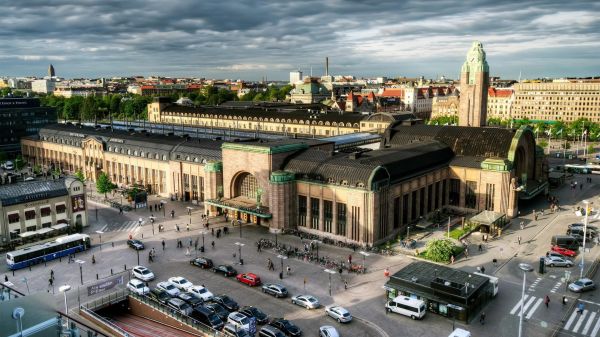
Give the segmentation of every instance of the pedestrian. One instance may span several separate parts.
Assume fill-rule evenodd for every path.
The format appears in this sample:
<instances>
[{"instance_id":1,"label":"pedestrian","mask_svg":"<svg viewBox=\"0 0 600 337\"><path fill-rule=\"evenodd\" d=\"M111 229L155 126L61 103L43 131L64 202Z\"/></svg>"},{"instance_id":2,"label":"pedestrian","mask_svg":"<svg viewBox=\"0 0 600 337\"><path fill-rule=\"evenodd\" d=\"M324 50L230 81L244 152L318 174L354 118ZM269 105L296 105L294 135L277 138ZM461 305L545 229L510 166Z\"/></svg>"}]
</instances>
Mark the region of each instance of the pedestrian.
<instances>
[{"instance_id":1,"label":"pedestrian","mask_svg":"<svg viewBox=\"0 0 600 337\"><path fill-rule=\"evenodd\" d=\"M485 312L482 311L480 316L480 320L479 320L481 325L484 325L485 323L485 319L486 315Z\"/></svg>"},{"instance_id":2,"label":"pedestrian","mask_svg":"<svg viewBox=\"0 0 600 337\"><path fill-rule=\"evenodd\" d=\"M261 252L261 242L258 242L257 247L257 252Z\"/></svg>"},{"instance_id":3,"label":"pedestrian","mask_svg":"<svg viewBox=\"0 0 600 337\"><path fill-rule=\"evenodd\" d=\"M523 230L524 228L524 221L521 221L520 224L520 229Z\"/></svg>"},{"instance_id":4,"label":"pedestrian","mask_svg":"<svg viewBox=\"0 0 600 337\"><path fill-rule=\"evenodd\" d=\"M348 262L351 266L352 262L352 256L353 255L349 254L348 258Z\"/></svg>"},{"instance_id":5,"label":"pedestrian","mask_svg":"<svg viewBox=\"0 0 600 337\"><path fill-rule=\"evenodd\" d=\"M189 233L190 230L190 228L189 224L186 224L186 229Z\"/></svg>"},{"instance_id":6,"label":"pedestrian","mask_svg":"<svg viewBox=\"0 0 600 337\"><path fill-rule=\"evenodd\" d=\"M163 252L165 250L165 246L166 244L164 238L162 241L162 246Z\"/></svg>"},{"instance_id":7,"label":"pedestrian","mask_svg":"<svg viewBox=\"0 0 600 337\"><path fill-rule=\"evenodd\" d=\"M198 240L197 238L194 242L194 249L197 250L198 250Z\"/></svg>"},{"instance_id":8,"label":"pedestrian","mask_svg":"<svg viewBox=\"0 0 600 337\"><path fill-rule=\"evenodd\" d=\"M584 310L584 306L583 302L580 302L577 307L577 312L578 314L582 314Z\"/></svg>"},{"instance_id":9,"label":"pedestrian","mask_svg":"<svg viewBox=\"0 0 600 337\"><path fill-rule=\"evenodd\" d=\"M450 260L451 260L451 264L454 264L455 260L455 259L454 255L451 255Z\"/></svg>"},{"instance_id":10,"label":"pedestrian","mask_svg":"<svg viewBox=\"0 0 600 337\"><path fill-rule=\"evenodd\" d=\"M119 207L119 214L123 214L123 208L121 207Z\"/></svg>"},{"instance_id":11,"label":"pedestrian","mask_svg":"<svg viewBox=\"0 0 600 337\"><path fill-rule=\"evenodd\" d=\"M186 249L186 253L185 254L186 256L190 256L190 251L189 247L187 248Z\"/></svg>"},{"instance_id":12,"label":"pedestrian","mask_svg":"<svg viewBox=\"0 0 600 337\"><path fill-rule=\"evenodd\" d=\"M540 213L541 213L541 216L544 216L544 209L542 209Z\"/></svg>"},{"instance_id":13,"label":"pedestrian","mask_svg":"<svg viewBox=\"0 0 600 337\"><path fill-rule=\"evenodd\" d=\"M549 307L550 299L548 295L546 295L544 299L544 304L545 304L548 309Z\"/></svg>"},{"instance_id":14,"label":"pedestrian","mask_svg":"<svg viewBox=\"0 0 600 337\"><path fill-rule=\"evenodd\" d=\"M562 299L562 304L564 307L567 303L567 299L566 296L563 296Z\"/></svg>"},{"instance_id":15,"label":"pedestrian","mask_svg":"<svg viewBox=\"0 0 600 337\"><path fill-rule=\"evenodd\" d=\"M538 219L538 215L536 212L534 215L534 220L537 221Z\"/></svg>"},{"instance_id":16,"label":"pedestrian","mask_svg":"<svg viewBox=\"0 0 600 337\"><path fill-rule=\"evenodd\" d=\"M192 245L192 241L193 241L191 237L190 236L189 241L188 247L191 247Z\"/></svg>"},{"instance_id":17,"label":"pedestrian","mask_svg":"<svg viewBox=\"0 0 600 337\"><path fill-rule=\"evenodd\" d=\"M211 235L214 236L215 234L214 228L212 228L211 231Z\"/></svg>"},{"instance_id":18,"label":"pedestrian","mask_svg":"<svg viewBox=\"0 0 600 337\"><path fill-rule=\"evenodd\" d=\"M4 276L5 282L8 282L8 276L6 275Z\"/></svg>"},{"instance_id":19,"label":"pedestrian","mask_svg":"<svg viewBox=\"0 0 600 337\"><path fill-rule=\"evenodd\" d=\"M174 225L176 226L176 232L179 232L180 230L179 226L177 225L179 224Z\"/></svg>"},{"instance_id":20,"label":"pedestrian","mask_svg":"<svg viewBox=\"0 0 600 337\"><path fill-rule=\"evenodd\" d=\"M485 267L483 266L481 266L480 271L481 269L481 273L485 274Z\"/></svg>"},{"instance_id":21,"label":"pedestrian","mask_svg":"<svg viewBox=\"0 0 600 337\"><path fill-rule=\"evenodd\" d=\"M483 250L481 242L478 246L478 251L481 252Z\"/></svg>"},{"instance_id":22,"label":"pedestrian","mask_svg":"<svg viewBox=\"0 0 600 337\"><path fill-rule=\"evenodd\" d=\"M211 243L213 250L215 247L215 241L212 241Z\"/></svg>"},{"instance_id":23,"label":"pedestrian","mask_svg":"<svg viewBox=\"0 0 600 337\"><path fill-rule=\"evenodd\" d=\"M53 278L49 278L48 282L49 280L49 286L52 287L53 285Z\"/></svg>"},{"instance_id":24,"label":"pedestrian","mask_svg":"<svg viewBox=\"0 0 600 337\"><path fill-rule=\"evenodd\" d=\"M289 276L291 273L291 267L289 265L286 267L287 275Z\"/></svg>"},{"instance_id":25,"label":"pedestrian","mask_svg":"<svg viewBox=\"0 0 600 337\"><path fill-rule=\"evenodd\" d=\"M344 287L346 291L348 287L348 285L347 280L344 280Z\"/></svg>"},{"instance_id":26,"label":"pedestrian","mask_svg":"<svg viewBox=\"0 0 600 337\"><path fill-rule=\"evenodd\" d=\"M92 255L92 264L95 264L96 262L95 255Z\"/></svg>"},{"instance_id":27,"label":"pedestrian","mask_svg":"<svg viewBox=\"0 0 600 337\"><path fill-rule=\"evenodd\" d=\"M50 276L53 280L54 278L54 272L51 268L50 275Z\"/></svg>"},{"instance_id":28,"label":"pedestrian","mask_svg":"<svg viewBox=\"0 0 600 337\"><path fill-rule=\"evenodd\" d=\"M517 240L519 245L521 244L521 236L518 236Z\"/></svg>"}]
</instances>

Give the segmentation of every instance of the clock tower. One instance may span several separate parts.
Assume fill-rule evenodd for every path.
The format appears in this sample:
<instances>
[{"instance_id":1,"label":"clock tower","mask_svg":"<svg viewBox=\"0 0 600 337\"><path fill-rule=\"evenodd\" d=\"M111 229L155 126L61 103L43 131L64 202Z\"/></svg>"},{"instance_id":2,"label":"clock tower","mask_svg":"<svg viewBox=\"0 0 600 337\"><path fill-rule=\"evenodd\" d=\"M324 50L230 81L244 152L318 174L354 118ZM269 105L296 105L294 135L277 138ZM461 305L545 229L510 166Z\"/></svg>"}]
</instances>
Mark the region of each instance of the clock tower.
<instances>
[{"instance_id":1,"label":"clock tower","mask_svg":"<svg viewBox=\"0 0 600 337\"><path fill-rule=\"evenodd\" d=\"M486 58L486 54L480 41L474 41L467 55L467 59L462 66L460 80L460 97L458 122L460 126L473 126L478 127L486 125L487 113L487 101L489 82L489 67Z\"/></svg>"}]
</instances>

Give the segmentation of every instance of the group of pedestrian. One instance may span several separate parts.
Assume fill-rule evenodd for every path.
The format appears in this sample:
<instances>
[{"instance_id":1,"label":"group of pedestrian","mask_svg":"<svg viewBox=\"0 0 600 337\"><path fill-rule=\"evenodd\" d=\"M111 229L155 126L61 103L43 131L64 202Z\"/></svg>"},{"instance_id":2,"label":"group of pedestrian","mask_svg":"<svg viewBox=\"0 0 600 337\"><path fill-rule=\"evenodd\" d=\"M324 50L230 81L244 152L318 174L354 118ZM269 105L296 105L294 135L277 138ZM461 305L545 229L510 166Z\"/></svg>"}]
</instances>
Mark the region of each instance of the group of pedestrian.
<instances>
[{"instance_id":1,"label":"group of pedestrian","mask_svg":"<svg viewBox=\"0 0 600 337\"><path fill-rule=\"evenodd\" d=\"M155 204L153 205L149 204L149 209L151 212L153 208L155 212L161 210L162 210L163 206L163 204L161 203L157 204Z\"/></svg>"}]
</instances>

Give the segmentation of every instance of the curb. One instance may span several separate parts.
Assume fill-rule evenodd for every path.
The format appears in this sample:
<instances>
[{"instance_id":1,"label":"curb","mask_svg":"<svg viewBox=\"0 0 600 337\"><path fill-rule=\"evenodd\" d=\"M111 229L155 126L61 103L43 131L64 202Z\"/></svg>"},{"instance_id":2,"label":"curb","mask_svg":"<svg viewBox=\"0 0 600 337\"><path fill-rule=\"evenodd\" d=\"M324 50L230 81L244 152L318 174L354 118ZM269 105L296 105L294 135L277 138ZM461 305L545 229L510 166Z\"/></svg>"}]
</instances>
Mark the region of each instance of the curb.
<instances>
[{"instance_id":1,"label":"curb","mask_svg":"<svg viewBox=\"0 0 600 337\"><path fill-rule=\"evenodd\" d=\"M389 337L389 335L380 327L374 323L371 322L365 319L355 316L354 315L354 319L355 319L362 322L366 325L372 328L379 333L380 336L385 337Z\"/></svg>"}]
</instances>

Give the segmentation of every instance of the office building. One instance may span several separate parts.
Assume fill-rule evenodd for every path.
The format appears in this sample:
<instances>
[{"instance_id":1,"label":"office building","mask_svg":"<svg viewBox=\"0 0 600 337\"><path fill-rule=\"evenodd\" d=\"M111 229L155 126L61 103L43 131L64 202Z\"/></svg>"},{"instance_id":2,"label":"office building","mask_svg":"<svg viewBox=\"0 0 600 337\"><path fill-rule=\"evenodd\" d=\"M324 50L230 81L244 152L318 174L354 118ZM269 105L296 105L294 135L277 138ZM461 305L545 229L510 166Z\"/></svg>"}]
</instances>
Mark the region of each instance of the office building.
<instances>
[{"instance_id":1,"label":"office building","mask_svg":"<svg viewBox=\"0 0 600 337\"><path fill-rule=\"evenodd\" d=\"M5 131L0 136L0 151L4 152L10 157L16 156L20 151L20 138L29 135L36 135L43 126L57 122L57 115L55 107L41 107L38 99L34 98L0 98L0 128Z\"/></svg>"}]
</instances>

